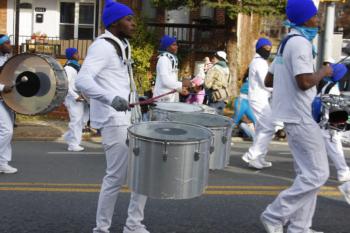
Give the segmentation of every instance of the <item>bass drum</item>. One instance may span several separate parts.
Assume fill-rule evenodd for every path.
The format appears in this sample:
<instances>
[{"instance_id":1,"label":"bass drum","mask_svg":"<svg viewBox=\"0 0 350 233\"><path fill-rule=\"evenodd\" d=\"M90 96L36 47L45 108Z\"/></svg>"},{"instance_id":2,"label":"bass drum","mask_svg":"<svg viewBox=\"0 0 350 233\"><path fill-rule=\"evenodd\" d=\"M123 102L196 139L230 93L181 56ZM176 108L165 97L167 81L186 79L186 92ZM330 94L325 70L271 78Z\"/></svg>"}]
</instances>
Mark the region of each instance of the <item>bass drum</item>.
<instances>
[{"instance_id":1,"label":"bass drum","mask_svg":"<svg viewBox=\"0 0 350 233\"><path fill-rule=\"evenodd\" d=\"M154 106L150 109L150 117L151 121L167 121L172 113L181 112L203 112L204 110L203 108L198 105L189 104L177 102L156 102Z\"/></svg>"},{"instance_id":2,"label":"bass drum","mask_svg":"<svg viewBox=\"0 0 350 233\"><path fill-rule=\"evenodd\" d=\"M0 83L11 86L16 85L11 92L2 94L3 99L7 106L17 113L28 115L36 115L45 114L50 112L62 104L68 92L68 81L67 76L62 66L53 58L49 56L37 54L20 54L11 58L4 64L3 69L0 75ZM26 78L27 82L21 82L25 76Z\"/></svg>"},{"instance_id":3,"label":"bass drum","mask_svg":"<svg viewBox=\"0 0 350 233\"><path fill-rule=\"evenodd\" d=\"M128 185L134 192L145 195L152 198L163 199L187 199L200 196L205 190L208 183L209 163L209 153L212 142L212 134L210 130L200 126L176 122L167 122L155 121L135 124L128 128L129 162L128 175Z\"/></svg>"}]
</instances>

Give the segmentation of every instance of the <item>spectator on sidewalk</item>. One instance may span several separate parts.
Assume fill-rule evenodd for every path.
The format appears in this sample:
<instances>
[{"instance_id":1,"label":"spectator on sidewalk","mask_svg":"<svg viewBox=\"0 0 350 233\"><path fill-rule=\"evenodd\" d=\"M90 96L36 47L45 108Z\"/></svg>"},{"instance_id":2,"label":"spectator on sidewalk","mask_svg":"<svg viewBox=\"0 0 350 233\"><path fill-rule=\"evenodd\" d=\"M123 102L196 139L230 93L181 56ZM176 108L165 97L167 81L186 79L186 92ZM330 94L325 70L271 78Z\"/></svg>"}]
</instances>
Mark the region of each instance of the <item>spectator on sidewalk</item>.
<instances>
[{"instance_id":1,"label":"spectator on sidewalk","mask_svg":"<svg viewBox=\"0 0 350 233\"><path fill-rule=\"evenodd\" d=\"M186 103L193 104L203 104L204 99L205 97L204 82L204 78L199 76L197 76L191 80L193 93L190 93L186 100Z\"/></svg>"}]
</instances>

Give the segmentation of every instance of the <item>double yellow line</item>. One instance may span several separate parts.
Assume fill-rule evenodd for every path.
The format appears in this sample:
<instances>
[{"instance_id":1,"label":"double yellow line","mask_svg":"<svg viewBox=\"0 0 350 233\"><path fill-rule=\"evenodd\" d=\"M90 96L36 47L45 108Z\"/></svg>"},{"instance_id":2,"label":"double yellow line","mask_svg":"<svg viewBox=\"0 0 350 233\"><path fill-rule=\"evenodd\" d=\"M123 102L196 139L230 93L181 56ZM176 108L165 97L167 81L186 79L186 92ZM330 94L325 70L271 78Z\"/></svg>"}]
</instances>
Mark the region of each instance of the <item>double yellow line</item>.
<instances>
[{"instance_id":1,"label":"double yellow line","mask_svg":"<svg viewBox=\"0 0 350 233\"><path fill-rule=\"evenodd\" d=\"M0 191L6 191L29 192L55 192L78 193L99 193L101 185L97 184L65 184L55 183L17 182L13 183L5 182L0 182ZM288 186L242 186L236 185L238 186L208 186L204 194L204 195L221 196L275 196L288 187ZM327 197L340 197L341 195L336 186L326 186L321 189L320 195ZM123 187L121 191L125 193L130 192L130 191L127 187Z\"/></svg>"}]
</instances>

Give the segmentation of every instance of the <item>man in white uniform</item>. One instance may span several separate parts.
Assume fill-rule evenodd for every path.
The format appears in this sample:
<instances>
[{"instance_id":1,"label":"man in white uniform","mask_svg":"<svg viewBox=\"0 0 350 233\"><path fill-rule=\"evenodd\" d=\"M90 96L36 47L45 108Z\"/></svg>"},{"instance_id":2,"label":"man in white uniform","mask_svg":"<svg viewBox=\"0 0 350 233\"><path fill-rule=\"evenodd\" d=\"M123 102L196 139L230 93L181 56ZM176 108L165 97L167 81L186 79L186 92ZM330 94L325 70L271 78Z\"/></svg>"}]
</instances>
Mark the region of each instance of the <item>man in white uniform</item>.
<instances>
[{"instance_id":1,"label":"man in white uniform","mask_svg":"<svg viewBox=\"0 0 350 233\"><path fill-rule=\"evenodd\" d=\"M178 92L182 92L185 96L187 94L185 89L190 85L189 81L184 79L183 82L178 81L178 59L176 55L178 51L178 47L177 43L176 38L166 35L161 39L160 48L159 47L160 53L156 67L156 71L157 73L155 85L154 92L153 96L157 96L176 90L177 92L170 94L158 99L158 101L165 102L179 102L179 96Z\"/></svg>"},{"instance_id":2,"label":"man in white uniform","mask_svg":"<svg viewBox=\"0 0 350 233\"><path fill-rule=\"evenodd\" d=\"M248 95L249 99L249 103L254 113L255 119L256 117L255 133L253 144L249 149L241 158L246 162L250 164L248 165L257 169L261 169L272 166L272 163L265 160L266 154L268 150L268 146L274 135L275 131L275 126L273 123L271 109L269 101L272 89L265 86L264 81L269 69L267 59L269 58L272 47L272 43L266 38L260 38L256 44L256 53L252 61L249 66L249 90Z\"/></svg>"},{"instance_id":3,"label":"man in white uniform","mask_svg":"<svg viewBox=\"0 0 350 233\"><path fill-rule=\"evenodd\" d=\"M77 78L76 83L77 89L90 99L91 117L91 124L93 128L101 129L102 138L102 142L106 156L106 161L107 165L106 172L101 189L98 203L96 221L96 226L93 230L94 233L108 233L112 222L112 218L118 194L126 180L128 160L128 148L126 144L127 134L127 129L131 122L131 117L128 100L131 93L130 86L132 79L129 74L131 58L131 49L128 40L132 35L135 30L135 23L133 17L134 13L128 6L115 2L112 0L107 0L103 13L103 20L106 30L90 47L87 55ZM132 192L128 212L128 217L124 228L123 233L149 233L141 222L144 217L144 208L146 203L147 197Z\"/></svg>"},{"instance_id":4,"label":"man in white uniform","mask_svg":"<svg viewBox=\"0 0 350 233\"><path fill-rule=\"evenodd\" d=\"M88 105L84 99L76 89L75 85L75 81L81 66L78 62L79 58L78 50L75 48L66 48L66 58L68 59L64 67L68 78L69 86L68 93L64 103L68 110L70 119L68 131L64 134L64 138L68 145L68 151L74 151L76 152L85 150L80 146L82 138L82 131L85 124L85 119L88 111Z\"/></svg>"},{"instance_id":5,"label":"man in white uniform","mask_svg":"<svg viewBox=\"0 0 350 233\"><path fill-rule=\"evenodd\" d=\"M318 33L319 19L317 15L317 9L312 0L288 0L286 11L290 23L291 31L282 42L276 57L265 80L265 86L273 87L272 108L273 115L276 120L284 122L289 146L293 155L296 174L295 180L291 187L281 192L275 200L266 209L261 216L261 220L267 233L283 233L283 226L289 224L287 233L310 233L315 231L310 229L316 205L317 194L329 177L329 168L325 146L320 128L312 117L311 105L316 95L316 85L325 77L332 76L333 69L326 65L315 73L313 60L315 55L313 48L312 41Z\"/></svg>"},{"instance_id":6,"label":"man in white uniform","mask_svg":"<svg viewBox=\"0 0 350 233\"><path fill-rule=\"evenodd\" d=\"M0 173L4 173L9 174L16 173L18 170L7 163L11 161L12 153L11 142L13 134L14 112L6 106L1 97L1 93L7 93L12 91L12 87L4 85L0 83ZM11 46L9 37L5 35L0 35L0 73L2 67L8 58L8 57L11 52Z\"/></svg>"}]
</instances>

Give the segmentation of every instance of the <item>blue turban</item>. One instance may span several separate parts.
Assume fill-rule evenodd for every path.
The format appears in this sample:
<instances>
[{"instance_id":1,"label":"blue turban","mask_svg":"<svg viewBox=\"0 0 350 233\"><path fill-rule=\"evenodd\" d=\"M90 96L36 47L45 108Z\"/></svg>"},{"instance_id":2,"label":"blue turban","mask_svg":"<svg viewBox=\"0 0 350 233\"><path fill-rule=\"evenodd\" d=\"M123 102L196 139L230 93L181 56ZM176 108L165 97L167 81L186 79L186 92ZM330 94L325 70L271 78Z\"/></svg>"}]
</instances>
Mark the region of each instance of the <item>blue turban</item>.
<instances>
[{"instance_id":1,"label":"blue turban","mask_svg":"<svg viewBox=\"0 0 350 233\"><path fill-rule=\"evenodd\" d=\"M126 16L130 15L134 15L134 13L131 8L123 4L115 2L114 0L106 0L102 18L105 28L108 28L110 25Z\"/></svg>"},{"instance_id":2,"label":"blue turban","mask_svg":"<svg viewBox=\"0 0 350 233\"><path fill-rule=\"evenodd\" d=\"M266 38L259 38L259 39L256 44L256 50L257 50L262 47L268 45L268 46L272 46L272 44L270 40Z\"/></svg>"},{"instance_id":3,"label":"blue turban","mask_svg":"<svg viewBox=\"0 0 350 233\"><path fill-rule=\"evenodd\" d=\"M2 45L6 42L9 42L10 40L10 38L6 35L5 35L1 37L0 40L0 45Z\"/></svg>"},{"instance_id":4,"label":"blue turban","mask_svg":"<svg viewBox=\"0 0 350 233\"><path fill-rule=\"evenodd\" d=\"M333 68L333 73L332 78L331 76L332 81L336 82L342 79L348 71L347 67L343 64L331 64L332 70Z\"/></svg>"},{"instance_id":5,"label":"blue turban","mask_svg":"<svg viewBox=\"0 0 350 233\"><path fill-rule=\"evenodd\" d=\"M318 11L317 8L314 3L313 0L288 0L286 8L286 13L289 21L297 25L297 26L301 26L302 25L316 15Z\"/></svg>"},{"instance_id":6,"label":"blue turban","mask_svg":"<svg viewBox=\"0 0 350 233\"><path fill-rule=\"evenodd\" d=\"M67 48L65 52L66 56L66 58L70 60L71 58L72 60L73 55L79 51L75 48Z\"/></svg>"},{"instance_id":7,"label":"blue turban","mask_svg":"<svg viewBox=\"0 0 350 233\"><path fill-rule=\"evenodd\" d=\"M177 40L175 37L171 37L167 35L166 35L161 39L160 46L160 51L166 51L169 46L173 44L173 43L177 41Z\"/></svg>"}]
</instances>

